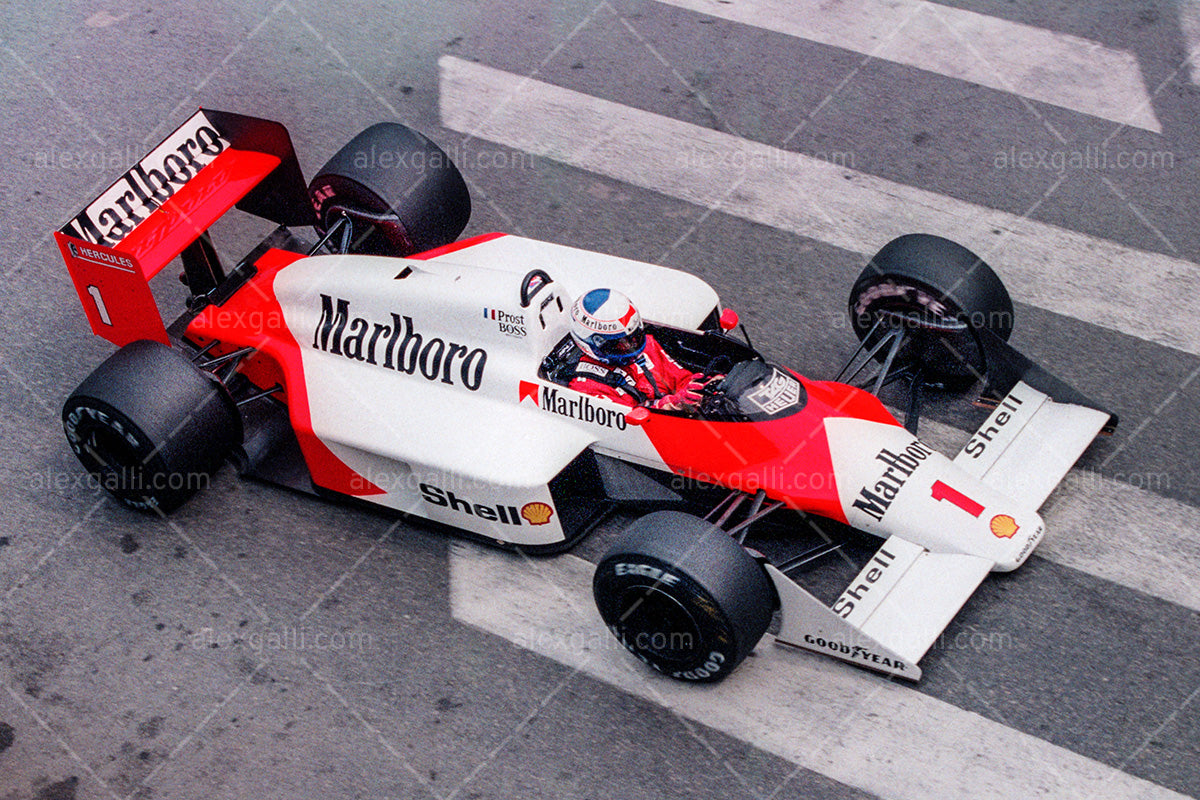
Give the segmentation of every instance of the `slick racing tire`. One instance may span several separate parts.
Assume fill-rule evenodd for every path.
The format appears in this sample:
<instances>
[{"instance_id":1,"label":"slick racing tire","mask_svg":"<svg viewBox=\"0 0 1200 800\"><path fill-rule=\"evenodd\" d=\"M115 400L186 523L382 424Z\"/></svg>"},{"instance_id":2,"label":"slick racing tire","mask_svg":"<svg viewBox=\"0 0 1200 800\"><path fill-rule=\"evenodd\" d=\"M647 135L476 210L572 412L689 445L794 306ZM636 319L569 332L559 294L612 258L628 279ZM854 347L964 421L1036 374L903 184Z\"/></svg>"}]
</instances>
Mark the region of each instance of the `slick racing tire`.
<instances>
[{"instance_id":1,"label":"slick racing tire","mask_svg":"<svg viewBox=\"0 0 1200 800\"><path fill-rule=\"evenodd\" d=\"M445 152L423 135L398 123L378 123L361 132L332 157L309 183L309 194L317 214L317 230L324 234L342 214L353 222L350 253L403 257L454 242L468 222L471 207L468 189L460 173Z\"/></svg>"},{"instance_id":2,"label":"slick racing tire","mask_svg":"<svg viewBox=\"0 0 1200 800\"><path fill-rule=\"evenodd\" d=\"M970 250L948 239L928 234L907 234L887 243L871 260L854 283L849 296L849 317L859 341L867 341L879 316L887 312L929 320L929 325L920 327L897 356L896 366L920 362L927 379L943 383L949 388L964 388L986 373L986 360L976 331L986 328L1006 342L1012 331L1014 314L1012 300L997 274ZM887 348L876 355L882 361Z\"/></svg>"},{"instance_id":3,"label":"slick racing tire","mask_svg":"<svg viewBox=\"0 0 1200 800\"><path fill-rule=\"evenodd\" d=\"M154 513L173 511L205 485L231 449L241 443L243 430L238 409L225 387L211 374L199 369L177 351L155 341L142 340L125 345L93 371L68 398L63 409L64 430L72 450L100 485L127 507Z\"/></svg>"},{"instance_id":4,"label":"slick racing tire","mask_svg":"<svg viewBox=\"0 0 1200 800\"><path fill-rule=\"evenodd\" d=\"M773 587L764 569L724 531L690 514L661 510L636 520L598 564L593 581L594 598L602 618L623 646L644 662L668 676L684 681L711 682L722 680L748 655L766 631L777 602Z\"/></svg>"}]
</instances>

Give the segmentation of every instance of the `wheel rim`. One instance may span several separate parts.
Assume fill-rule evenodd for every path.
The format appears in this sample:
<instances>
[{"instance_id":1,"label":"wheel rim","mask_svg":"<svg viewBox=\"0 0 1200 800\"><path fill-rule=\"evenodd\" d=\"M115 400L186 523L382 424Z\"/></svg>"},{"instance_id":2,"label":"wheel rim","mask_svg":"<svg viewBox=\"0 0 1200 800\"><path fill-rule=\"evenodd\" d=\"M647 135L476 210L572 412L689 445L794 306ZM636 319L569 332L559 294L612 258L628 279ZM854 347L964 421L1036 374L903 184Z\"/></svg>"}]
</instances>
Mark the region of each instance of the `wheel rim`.
<instances>
[{"instance_id":1,"label":"wheel rim","mask_svg":"<svg viewBox=\"0 0 1200 800\"><path fill-rule=\"evenodd\" d=\"M963 312L958 306L947 299L940 299L926 288L912 284L906 284L888 280L863 288L856 300L852 318L862 337L872 327L877 311L894 311L902 313L916 312L943 319L957 319Z\"/></svg>"},{"instance_id":2,"label":"wheel rim","mask_svg":"<svg viewBox=\"0 0 1200 800\"><path fill-rule=\"evenodd\" d=\"M686 665L693 660L701 642L700 628L691 613L678 600L653 586L640 586L627 590L621 598L616 626L619 630L622 643L636 654L643 655L665 665Z\"/></svg>"},{"instance_id":3,"label":"wheel rim","mask_svg":"<svg viewBox=\"0 0 1200 800\"><path fill-rule=\"evenodd\" d=\"M870 346L877 342L882 330L871 336L872 327L882 314L889 312L904 316L919 315L927 320L963 323L968 313L949 298L941 297L916 281L904 282L889 279L864 287L852 307L852 322L860 339ZM986 372L986 365L972 326L968 322L962 332L927 335L906 341L896 357L897 365L912 362L925 364L928 375L950 385L977 380ZM879 352L875 358L882 361L887 353Z\"/></svg>"},{"instance_id":4,"label":"wheel rim","mask_svg":"<svg viewBox=\"0 0 1200 800\"><path fill-rule=\"evenodd\" d=\"M131 444L122 436L106 428L97 426L82 432L80 445L88 458L94 462L94 471L98 473L104 487L118 497L125 500L140 501L144 496L146 461L139 448Z\"/></svg>"}]
</instances>

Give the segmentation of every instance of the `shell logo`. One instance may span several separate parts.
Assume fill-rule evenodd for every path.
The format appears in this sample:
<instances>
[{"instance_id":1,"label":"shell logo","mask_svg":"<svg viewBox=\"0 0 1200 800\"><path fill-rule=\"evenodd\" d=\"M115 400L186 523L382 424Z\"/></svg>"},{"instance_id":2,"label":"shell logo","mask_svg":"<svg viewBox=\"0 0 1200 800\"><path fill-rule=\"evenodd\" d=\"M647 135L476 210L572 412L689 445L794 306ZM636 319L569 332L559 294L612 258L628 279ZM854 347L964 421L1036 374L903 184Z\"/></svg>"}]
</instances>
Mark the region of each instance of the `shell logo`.
<instances>
[{"instance_id":1,"label":"shell logo","mask_svg":"<svg viewBox=\"0 0 1200 800\"><path fill-rule=\"evenodd\" d=\"M1001 514L993 517L990 521L989 527L994 536L1001 538L1012 538L1019 529L1019 527L1012 516Z\"/></svg>"},{"instance_id":2,"label":"shell logo","mask_svg":"<svg viewBox=\"0 0 1200 800\"><path fill-rule=\"evenodd\" d=\"M550 520L554 512L551 506L542 502L532 502L524 505L520 511L521 516L532 525L540 525L547 524Z\"/></svg>"}]
</instances>

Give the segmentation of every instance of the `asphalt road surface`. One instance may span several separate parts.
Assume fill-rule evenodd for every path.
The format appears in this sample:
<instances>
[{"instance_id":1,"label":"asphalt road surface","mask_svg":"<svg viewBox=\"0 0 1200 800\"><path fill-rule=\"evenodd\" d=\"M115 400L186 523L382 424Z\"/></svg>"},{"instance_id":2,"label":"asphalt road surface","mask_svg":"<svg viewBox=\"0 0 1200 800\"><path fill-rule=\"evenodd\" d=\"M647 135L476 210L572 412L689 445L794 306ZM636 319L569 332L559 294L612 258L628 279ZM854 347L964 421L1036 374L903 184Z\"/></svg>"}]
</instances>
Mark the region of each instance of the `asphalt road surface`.
<instances>
[{"instance_id":1,"label":"asphalt road surface","mask_svg":"<svg viewBox=\"0 0 1200 800\"><path fill-rule=\"evenodd\" d=\"M0 503L0 798L225 798L1162 797L1200 794L1200 468L1200 193L1196 193L1200 108L1200 13L1191 2L842 2L817 10L775 0L527 3L49 2L0 8L0 253ZM1037 361L1121 415L1118 433L1094 444L1046 507L1049 539L1017 573L988 579L922 662L926 677L914 686L762 642L755 657L718 688L675 685L655 677L600 636L587 604L587 566L629 519L614 519L568 557L532 562L463 544L418 524L301 497L220 472L212 486L166 520L125 511L87 480L61 435L61 401L113 348L91 335L50 233L201 105L279 120L289 128L306 175L367 124L394 118L427 133L454 156L471 184L475 210L466 234L502 230L680 268L705 278L740 315L766 355L816 377L829 377L855 344L843 318L846 291L870 253L896 234L919 229L957 239L983 254L1011 286L1019 311L1014 342ZM230 259L245 253L268 227L241 217L220 222L214 235ZM973 423L950 402L932 403L929 436L954 448ZM164 303L179 303L180 288L156 286Z\"/></svg>"}]
</instances>

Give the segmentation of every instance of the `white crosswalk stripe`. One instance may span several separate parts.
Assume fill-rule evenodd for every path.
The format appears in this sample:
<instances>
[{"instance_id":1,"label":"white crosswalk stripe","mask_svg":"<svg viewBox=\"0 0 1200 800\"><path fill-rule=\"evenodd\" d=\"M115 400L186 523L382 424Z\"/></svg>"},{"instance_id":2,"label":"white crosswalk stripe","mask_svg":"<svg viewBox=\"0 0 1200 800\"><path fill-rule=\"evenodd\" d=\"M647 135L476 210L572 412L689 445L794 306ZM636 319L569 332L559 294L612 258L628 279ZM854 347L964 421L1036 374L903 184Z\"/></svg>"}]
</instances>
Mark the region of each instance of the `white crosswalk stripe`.
<instances>
[{"instance_id":1,"label":"white crosswalk stripe","mask_svg":"<svg viewBox=\"0 0 1200 800\"><path fill-rule=\"evenodd\" d=\"M1134 54L1089 40L923 0L841 0L835 3L808 3L791 0L656 0L658 2L848 50L892 62L921 69L1157 133L1162 132Z\"/></svg>"},{"instance_id":2,"label":"white crosswalk stripe","mask_svg":"<svg viewBox=\"0 0 1200 800\"><path fill-rule=\"evenodd\" d=\"M604 175L690 202L868 255L897 235L920 231L943 234L971 248L998 270L1015 298L1029 304L1193 354L1200 354L1200 266L1187 261L1130 247L884 179L858 171L449 56L441 58L441 113L444 124L453 130Z\"/></svg>"},{"instance_id":3,"label":"white crosswalk stripe","mask_svg":"<svg viewBox=\"0 0 1200 800\"><path fill-rule=\"evenodd\" d=\"M1186 67L1191 83L1195 85L1200 85L1200 0L1178 0L1176 6L1178 10L1180 31L1183 37L1189 60Z\"/></svg>"},{"instance_id":4,"label":"white crosswalk stripe","mask_svg":"<svg viewBox=\"0 0 1200 800\"><path fill-rule=\"evenodd\" d=\"M449 56L441 58L441 120L450 129L867 256L896 235L917 231L944 234L970 247L995 266L1018 301L1200 356L1200 266L887 180L870 174ZM942 701L844 665L765 644L732 678L713 688L682 685L654 674L625 654L597 617L590 594L591 564L571 556L533 563L470 545L455 545L451 553L452 605L455 618L848 785L887 797L1180 797L1167 789ZM780 0L657 0L670 5L881 58L1150 131L1161 132L1134 57L1123 50L920 0L854 0L817 6ZM1200 547L1175 532L1200 528L1200 510L1091 472L1075 470L1042 509L1050 531L1037 556L1200 612ZM952 453L967 434L925 421L922 437Z\"/></svg>"},{"instance_id":5,"label":"white crosswalk stripe","mask_svg":"<svg viewBox=\"0 0 1200 800\"><path fill-rule=\"evenodd\" d=\"M686 685L652 673L620 648L595 612L590 589L593 565L571 555L533 562L470 544L455 544L451 552L451 597L453 614L459 620L541 654L811 770L881 796L895 799L1072 797L1077 798L1177 798L1181 795L896 683L820 656L783 649L766 641L729 679L715 686Z\"/></svg>"}]
</instances>

